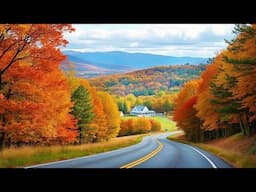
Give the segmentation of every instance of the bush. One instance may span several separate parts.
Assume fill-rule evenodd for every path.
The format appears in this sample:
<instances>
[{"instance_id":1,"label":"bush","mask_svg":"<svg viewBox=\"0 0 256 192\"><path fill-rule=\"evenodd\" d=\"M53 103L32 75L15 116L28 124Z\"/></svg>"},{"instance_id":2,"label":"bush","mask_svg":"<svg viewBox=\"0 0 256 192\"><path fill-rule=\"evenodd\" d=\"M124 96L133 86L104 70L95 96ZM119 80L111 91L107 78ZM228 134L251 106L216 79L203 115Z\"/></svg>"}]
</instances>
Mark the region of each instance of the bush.
<instances>
[{"instance_id":1,"label":"bush","mask_svg":"<svg viewBox=\"0 0 256 192\"><path fill-rule=\"evenodd\" d=\"M151 126L151 131L156 131L154 132L161 131L162 127L160 122L152 119L150 120Z\"/></svg>"},{"instance_id":2,"label":"bush","mask_svg":"<svg viewBox=\"0 0 256 192\"><path fill-rule=\"evenodd\" d=\"M136 118L125 120L121 120L119 135L117 136L123 136L130 135L147 133L151 131L160 131L162 127L160 122L156 120L145 118L143 118L139 117L141 118Z\"/></svg>"}]
</instances>

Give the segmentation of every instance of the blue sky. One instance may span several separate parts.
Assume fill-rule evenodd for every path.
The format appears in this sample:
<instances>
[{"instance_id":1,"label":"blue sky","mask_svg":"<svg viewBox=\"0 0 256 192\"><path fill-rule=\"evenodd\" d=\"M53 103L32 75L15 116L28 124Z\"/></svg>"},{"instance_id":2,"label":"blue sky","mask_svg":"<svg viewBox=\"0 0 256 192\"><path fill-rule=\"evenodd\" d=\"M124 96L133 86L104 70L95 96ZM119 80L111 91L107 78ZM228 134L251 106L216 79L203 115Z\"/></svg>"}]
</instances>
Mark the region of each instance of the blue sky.
<instances>
[{"instance_id":1,"label":"blue sky","mask_svg":"<svg viewBox=\"0 0 256 192\"><path fill-rule=\"evenodd\" d=\"M212 57L227 46L224 40L225 39L229 40L233 38L232 30L234 26L233 24L76 24L72 26L76 29L76 32L65 34L65 36L69 43L63 50L73 50L86 52L103 51L119 51L134 52L158 54L162 55L177 56L208 57Z\"/></svg>"}]
</instances>

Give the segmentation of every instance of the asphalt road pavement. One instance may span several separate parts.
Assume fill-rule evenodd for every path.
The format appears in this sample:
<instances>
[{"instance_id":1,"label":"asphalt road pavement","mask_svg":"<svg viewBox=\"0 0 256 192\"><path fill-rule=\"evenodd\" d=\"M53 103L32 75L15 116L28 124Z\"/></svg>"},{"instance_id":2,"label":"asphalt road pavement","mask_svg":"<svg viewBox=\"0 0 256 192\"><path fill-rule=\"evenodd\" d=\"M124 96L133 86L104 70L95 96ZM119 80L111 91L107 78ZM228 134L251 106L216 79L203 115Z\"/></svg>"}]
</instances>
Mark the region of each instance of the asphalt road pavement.
<instances>
[{"instance_id":1,"label":"asphalt road pavement","mask_svg":"<svg viewBox=\"0 0 256 192\"><path fill-rule=\"evenodd\" d=\"M169 132L155 135L147 136L138 144L112 151L102 153L94 155L61 161L37 165L26 167L24 168L232 168L229 164L212 154L196 147L181 143L168 140L166 137L172 134L176 134L178 132Z\"/></svg>"}]
</instances>

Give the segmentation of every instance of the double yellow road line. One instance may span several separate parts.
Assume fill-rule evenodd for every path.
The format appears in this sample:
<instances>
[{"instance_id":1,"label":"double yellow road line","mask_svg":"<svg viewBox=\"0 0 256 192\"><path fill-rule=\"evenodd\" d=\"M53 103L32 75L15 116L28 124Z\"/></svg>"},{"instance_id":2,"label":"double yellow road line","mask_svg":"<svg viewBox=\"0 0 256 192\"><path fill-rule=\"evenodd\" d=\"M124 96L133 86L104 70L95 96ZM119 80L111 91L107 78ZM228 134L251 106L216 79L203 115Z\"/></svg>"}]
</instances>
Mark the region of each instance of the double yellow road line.
<instances>
[{"instance_id":1,"label":"double yellow road line","mask_svg":"<svg viewBox=\"0 0 256 192\"><path fill-rule=\"evenodd\" d=\"M143 157L130 163L124 165L119 168L131 168L136 166L148 160L154 156L162 150L163 146L163 144L157 140L157 141L159 145L155 150Z\"/></svg>"}]
</instances>

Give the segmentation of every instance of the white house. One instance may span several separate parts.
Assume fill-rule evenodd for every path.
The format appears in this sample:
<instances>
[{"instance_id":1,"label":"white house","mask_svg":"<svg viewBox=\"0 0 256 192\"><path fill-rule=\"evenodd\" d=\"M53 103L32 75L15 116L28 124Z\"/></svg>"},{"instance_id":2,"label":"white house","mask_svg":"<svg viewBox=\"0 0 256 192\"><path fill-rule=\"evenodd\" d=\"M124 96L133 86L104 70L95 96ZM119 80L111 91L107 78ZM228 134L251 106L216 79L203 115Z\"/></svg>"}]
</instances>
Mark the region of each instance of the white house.
<instances>
[{"instance_id":1,"label":"white house","mask_svg":"<svg viewBox=\"0 0 256 192\"><path fill-rule=\"evenodd\" d=\"M143 116L155 116L156 114L156 112L152 110L149 110L146 106L140 105L135 106L132 110L131 109L130 115Z\"/></svg>"}]
</instances>

